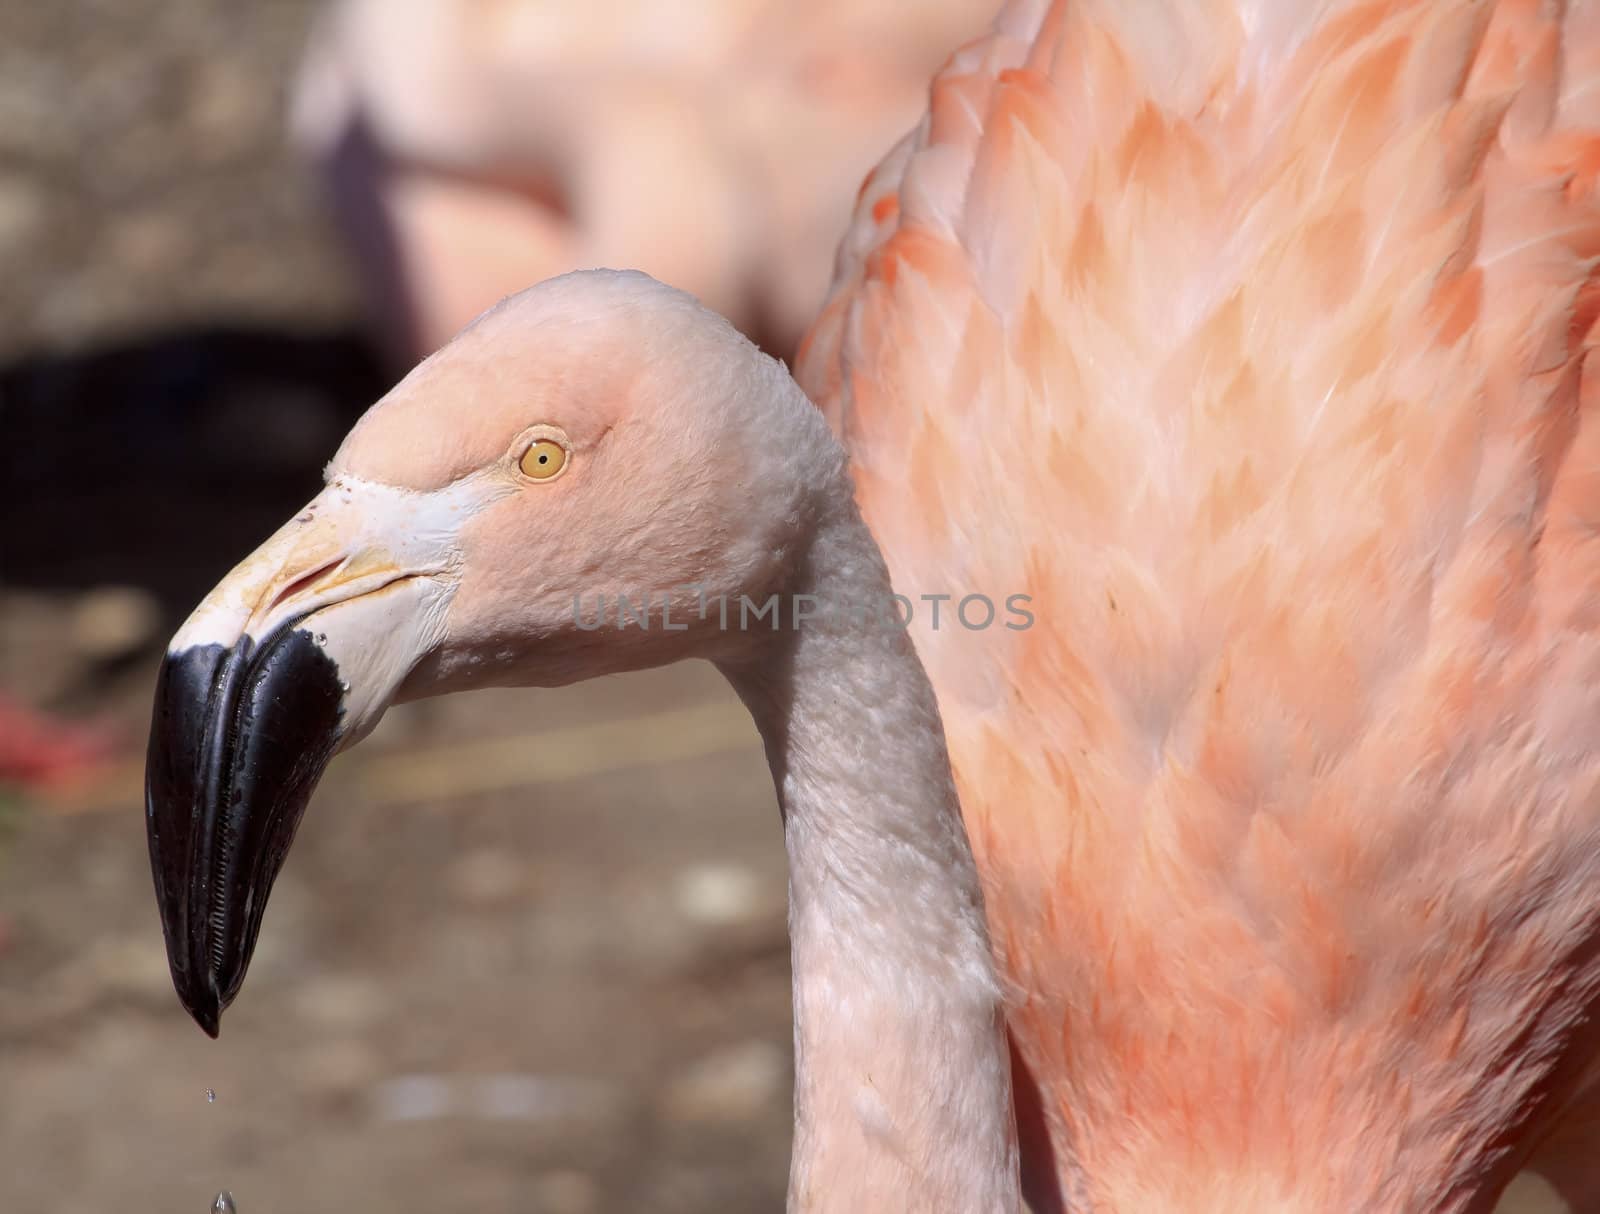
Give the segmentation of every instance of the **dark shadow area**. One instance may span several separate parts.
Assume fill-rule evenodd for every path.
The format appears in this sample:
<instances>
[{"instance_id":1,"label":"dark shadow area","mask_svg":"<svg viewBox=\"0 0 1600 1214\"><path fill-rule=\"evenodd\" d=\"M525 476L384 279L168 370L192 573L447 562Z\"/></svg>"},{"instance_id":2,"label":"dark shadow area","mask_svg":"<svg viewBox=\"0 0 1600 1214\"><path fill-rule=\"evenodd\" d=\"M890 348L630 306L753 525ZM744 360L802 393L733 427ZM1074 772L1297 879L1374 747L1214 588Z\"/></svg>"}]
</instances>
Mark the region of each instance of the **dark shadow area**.
<instances>
[{"instance_id":1,"label":"dark shadow area","mask_svg":"<svg viewBox=\"0 0 1600 1214\"><path fill-rule=\"evenodd\" d=\"M389 386L389 378L367 340L355 331L306 336L223 324L85 352L26 359L0 370L0 582L18 589L77 590L108 584L138 585L154 594L171 620L181 618L216 580L318 489L322 467L357 416Z\"/></svg>"}]
</instances>

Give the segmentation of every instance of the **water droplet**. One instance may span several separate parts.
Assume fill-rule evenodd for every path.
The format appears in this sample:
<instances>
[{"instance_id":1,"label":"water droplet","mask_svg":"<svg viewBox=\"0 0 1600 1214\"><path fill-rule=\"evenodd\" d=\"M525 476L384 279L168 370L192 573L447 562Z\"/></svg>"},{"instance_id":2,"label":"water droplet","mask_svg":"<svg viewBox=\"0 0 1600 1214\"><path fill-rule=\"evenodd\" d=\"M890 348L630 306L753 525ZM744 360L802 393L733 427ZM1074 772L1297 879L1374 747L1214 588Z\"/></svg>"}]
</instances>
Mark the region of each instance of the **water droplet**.
<instances>
[{"instance_id":1,"label":"water droplet","mask_svg":"<svg viewBox=\"0 0 1600 1214\"><path fill-rule=\"evenodd\" d=\"M216 1094L214 1090L208 1087L205 1090L206 1099L208 1103L214 1103L216 1099Z\"/></svg>"},{"instance_id":2,"label":"water droplet","mask_svg":"<svg viewBox=\"0 0 1600 1214\"><path fill-rule=\"evenodd\" d=\"M218 1193L211 1206L212 1214L236 1214L236 1206L230 1191L225 1190Z\"/></svg>"}]
</instances>

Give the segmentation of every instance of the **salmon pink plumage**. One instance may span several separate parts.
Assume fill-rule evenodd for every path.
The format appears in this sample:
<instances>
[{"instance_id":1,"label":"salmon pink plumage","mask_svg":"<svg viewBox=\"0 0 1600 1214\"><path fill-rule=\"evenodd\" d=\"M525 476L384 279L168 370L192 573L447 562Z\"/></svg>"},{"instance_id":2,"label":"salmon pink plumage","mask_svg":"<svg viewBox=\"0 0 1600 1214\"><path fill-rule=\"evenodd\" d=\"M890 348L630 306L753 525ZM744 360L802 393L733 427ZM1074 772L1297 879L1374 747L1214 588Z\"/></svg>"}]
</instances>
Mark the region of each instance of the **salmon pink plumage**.
<instances>
[{"instance_id":1,"label":"salmon pink plumage","mask_svg":"<svg viewBox=\"0 0 1600 1214\"><path fill-rule=\"evenodd\" d=\"M939 699L1008 996L1008 1025L1038 1100L1024 1172L1039 1203L1117 1212L1486 1211L1518 1169L1538 1170L1574 1210L1600 1209L1593 1019L1600 1002L1600 373L1589 366L1600 308L1600 5L1586 3L1012 0L988 37L960 51L934 83L928 116L865 183L828 303L802 351L797 376L847 441L862 506L901 592L1028 593L1037 624L1024 631L913 628Z\"/></svg>"}]
</instances>

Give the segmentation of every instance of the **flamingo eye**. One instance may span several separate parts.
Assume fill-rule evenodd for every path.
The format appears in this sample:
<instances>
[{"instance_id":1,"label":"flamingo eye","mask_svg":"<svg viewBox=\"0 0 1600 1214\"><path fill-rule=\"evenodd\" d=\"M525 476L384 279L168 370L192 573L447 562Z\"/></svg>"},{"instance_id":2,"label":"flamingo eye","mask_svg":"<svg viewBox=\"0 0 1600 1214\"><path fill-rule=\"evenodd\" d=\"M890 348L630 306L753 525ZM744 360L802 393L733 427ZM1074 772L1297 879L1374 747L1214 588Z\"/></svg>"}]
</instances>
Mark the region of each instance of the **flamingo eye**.
<instances>
[{"instance_id":1,"label":"flamingo eye","mask_svg":"<svg viewBox=\"0 0 1600 1214\"><path fill-rule=\"evenodd\" d=\"M532 442L520 458L519 466L523 474L534 480L549 480L558 475L566 465L568 455L565 447L552 439L542 438Z\"/></svg>"}]
</instances>

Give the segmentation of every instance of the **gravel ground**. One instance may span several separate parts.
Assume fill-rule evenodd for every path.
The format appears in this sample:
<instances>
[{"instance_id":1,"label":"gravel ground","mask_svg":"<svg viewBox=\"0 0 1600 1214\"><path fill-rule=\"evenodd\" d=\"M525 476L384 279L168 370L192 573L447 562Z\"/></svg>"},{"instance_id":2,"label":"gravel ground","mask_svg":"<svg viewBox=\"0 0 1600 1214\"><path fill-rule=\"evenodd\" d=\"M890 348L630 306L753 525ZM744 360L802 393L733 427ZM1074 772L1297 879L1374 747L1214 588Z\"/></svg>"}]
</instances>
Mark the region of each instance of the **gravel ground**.
<instances>
[{"instance_id":1,"label":"gravel ground","mask_svg":"<svg viewBox=\"0 0 1600 1214\"><path fill-rule=\"evenodd\" d=\"M211 322L218 318L312 327L349 321L354 293L309 183L290 161L282 121L285 93L316 5L308 0L262 0L254 5L211 0L55 0L0 5L0 263L7 273L0 294L0 358L49 350L76 350L122 335Z\"/></svg>"},{"instance_id":2,"label":"gravel ground","mask_svg":"<svg viewBox=\"0 0 1600 1214\"><path fill-rule=\"evenodd\" d=\"M69 719L98 722L117 740L117 759L50 796L0 792L0 1211L201 1211L226 1187L242 1211L756 1211L781 1209L788 1160L791 1053L782 843L770 784L751 725L711 671L693 666L554 693L484 693L397 709L369 742L336 763L312 806L270 907L250 980L214 1043L188 1022L169 986L149 876L138 787L157 649L199 595L315 489L320 464L385 381L359 336L352 285L311 186L283 145L281 99L315 5L304 0L61 0L0 6L0 686L1 691Z\"/></svg>"}]
</instances>

